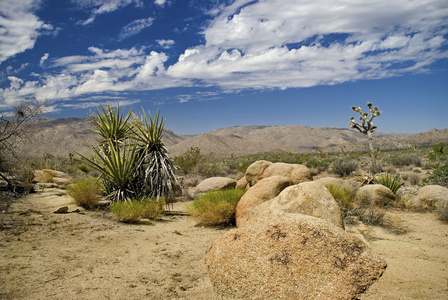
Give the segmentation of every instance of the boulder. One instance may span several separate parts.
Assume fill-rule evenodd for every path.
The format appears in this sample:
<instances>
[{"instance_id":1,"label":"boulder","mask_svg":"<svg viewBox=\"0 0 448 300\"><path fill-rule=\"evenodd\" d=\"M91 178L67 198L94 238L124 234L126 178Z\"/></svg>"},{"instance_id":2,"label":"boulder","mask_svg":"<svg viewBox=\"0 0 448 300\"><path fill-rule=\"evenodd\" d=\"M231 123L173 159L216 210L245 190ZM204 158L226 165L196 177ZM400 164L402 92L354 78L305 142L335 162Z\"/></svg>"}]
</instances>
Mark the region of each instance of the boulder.
<instances>
[{"instance_id":1,"label":"boulder","mask_svg":"<svg viewBox=\"0 0 448 300\"><path fill-rule=\"evenodd\" d=\"M38 184L47 183L52 183L59 187L63 187L69 184L74 182L74 179L70 176L60 171L53 170L49 169L45 169L41 170L35 170L34 173L34 182Z\"/></svg>"},{"instance_id":2,"label":"boulder","mask_svg":"<svg viewBox=\"0 0 448 300\"><path fill-rule=\"evenodd\" d=\"M206 179L199 183L196 187L189 189L189 193L192 198L195 198L202 194L210 191L235 188L236 186L237 181L233 179L225 177L212 177Z\"/></svg>"},{"instance_id":3,"label":"boulder","mask_svg":"<svg viewBox=\"0 0 448 300\"><path fill-rule=\"evenodd\" d=\"M370 185L365 185L358 189L355 196L355 202L362 207L374 207L383 208L395 200L396 198L394 194L390 189L383 185L379 184L374 184Z\"/></svg>"},{"instance_id":4,"label":"boulder","mask_svg":"<svg viewBox=\"0 0 448 300\"><path fill-rule=\"evenodd\" d=\"M448 207L448 189L444 187L437 185L428 185L419 189L415 196L408 201L407 207L412 209L443 209Z\"/></svg>"},{"instance_id":5,"label":"boulder","mask_svg":"<svg viewBox=\"0 0 448 300\"><path fill-rule=\"evenodd\" d=\"M236 210L236 224L239 228L246 220L248 213L257 206L264 202L268 201L275 197L283 190L290 185L290 181L287 177L277 176L273 176L271 177L265 178L256 183L255 185L248 189L238 203Z\"/></svg>"},{"instance_id":6,"label":"boulder","mask_svg":"<svg viewBox=\"0 0 448 300\"><path fill-rule=\"evenodd\" d=\"M275 214L290 213L307 215L323 219L344 230L344 222L342 214L338 204L326 187L317 182L304 182L299 184L287 187L276 197L259 205L253 209L245 216L246 220L252 218L265 214Z\"/></svg>"},{"instance_id":7,"label":"boulder","mask_svg":"<svg viewBox=\"0 0 448 300\"><path fill-rule=\"evenodd\" d=\"M244 176L239 180L237 181L236 188L244 189L248 189L249 187L249 185L245 176Z\"/></svg>"},{"instance_id":8,"label":"boulder","mask_svg":"<svg viewBox=\"0 0 448 300\"><path fill-rule=\"evenodd\" d=\"M268 162L268 161L261 160L255 162L248 167L245 174L246 179L250 186L254 185L259 181L265 178L273 176L283 176L288 178L293 184L297 184L303 182L312 180L312 173L310 169L304 165L299 164L275 163Z\"/></svg>"},{"instance_id":9,"label":"boulder","mask_svg":"<svg viewBox=\"0 0 448 300\"><path fill-rule=\"evenodd\" d=\"M207 270L215 292L222 299L354 299L380 277L386 268L386 262L373 252L359 239L324 220L306 215L283 213L285 214L265 215L250 220L243 226L225 233L214 242L206 258Z\"/></svg>"}]
</instances>

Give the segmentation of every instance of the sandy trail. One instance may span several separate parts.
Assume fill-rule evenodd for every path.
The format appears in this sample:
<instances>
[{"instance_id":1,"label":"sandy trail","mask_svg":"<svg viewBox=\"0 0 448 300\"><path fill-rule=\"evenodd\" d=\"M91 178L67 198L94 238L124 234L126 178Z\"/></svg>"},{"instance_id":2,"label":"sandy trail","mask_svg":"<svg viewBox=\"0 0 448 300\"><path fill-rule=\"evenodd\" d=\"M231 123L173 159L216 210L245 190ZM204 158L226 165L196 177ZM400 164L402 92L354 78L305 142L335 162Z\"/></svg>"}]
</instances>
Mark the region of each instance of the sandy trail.
<instances>
[{"instance_id":1,"label":"sandy trail","mask_svg":"<svg viewBox=\"0 0 448 300\"><path fill-rule=\"evenodd\" d=\"M80 208L73 204L71 198L57 190L48 190L43 193L32 194L14 203L9 210L10 214L2 214L3 229L0 233L0 299L214 299L212 287L206 271L205 256L212 243L224 230L196 226L193 220L181 215L165 216L161 222L144 222L132 225L117 223L107 213L83 211L79 213L72 212ZM363 295L361 299L448 299L448 225L437 220L435 215L403 212L393 212L410 231L405 235L394 235L381 228L369 227L370 232L367 238L371 244L387 261L388 267L382 278ZM60 206L69 206L70 214L53 214ZM175 203L174 211L185 211L185 203Z\"/></svg>"}]
</instances>

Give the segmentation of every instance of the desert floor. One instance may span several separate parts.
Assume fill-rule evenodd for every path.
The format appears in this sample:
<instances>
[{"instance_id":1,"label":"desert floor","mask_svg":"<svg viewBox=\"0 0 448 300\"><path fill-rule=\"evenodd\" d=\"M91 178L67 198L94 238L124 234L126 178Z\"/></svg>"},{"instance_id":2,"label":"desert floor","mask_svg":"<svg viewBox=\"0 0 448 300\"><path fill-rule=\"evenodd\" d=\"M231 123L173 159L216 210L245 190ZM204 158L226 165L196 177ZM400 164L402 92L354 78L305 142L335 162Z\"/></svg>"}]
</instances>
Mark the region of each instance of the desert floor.
<instances>
[{"instance_id":1,"label":"desert floor","mask_svg":"<svg viewBox=\"0 0 448 300\"><path fill-rule=\"evenodd\" d=\"M206 271L205 256L213 241L227 229L206 228L195 226L195 222L185 215L180 213L164 216L163 220L156 222L143 221L138 224L124 224L116 222L108 213L85 211L76 206L61 190L46 190L14 201L7 212L0 213L0 299L214 299L213 289ZM388 263L387 269L381 278L362 295L361 299L448 299L448 225L439 221L433 213L419 213L395 211L390 213L408 232L399 236L379 227L361 226L347 230L360 230L370 244ZM185 202L175 203L174 212L185 212ZM69 214L53 214L57 209L68 205Z\"/></svg>"}]
</instances>

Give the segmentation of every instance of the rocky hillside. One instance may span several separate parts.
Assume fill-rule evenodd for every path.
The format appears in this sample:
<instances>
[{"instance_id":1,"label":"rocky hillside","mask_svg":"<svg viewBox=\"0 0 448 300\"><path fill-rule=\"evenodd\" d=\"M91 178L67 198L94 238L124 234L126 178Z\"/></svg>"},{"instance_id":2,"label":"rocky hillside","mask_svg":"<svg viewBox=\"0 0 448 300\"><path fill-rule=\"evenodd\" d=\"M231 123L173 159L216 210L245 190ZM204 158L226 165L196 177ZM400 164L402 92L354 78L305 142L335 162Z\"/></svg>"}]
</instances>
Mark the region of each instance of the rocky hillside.
<instances>
[{"instance_id":1,"label":"rocky hillside","mask_svg":"<svg viewBox=\"0 0 448 300\"><path fill-rule=\"evenodd\" d=\"M180 155L192 147L198 147L203 154L212 153L216 156L227 156L232 154L238 156L271 152L288 152L299 153L315 151L320 148L326 151L340 151L340 146L344 145L346 151L363 151L367 150L366 136L347 128L334 128L299 126L238 126L219 129L206 133L192 136L178 135L167 128L164 133L164 142L172 157ZM70 153L80 153L85 154L87 149L96 144L97 135L92 131L93 127L88 119L71 118L67 119L51 119L41 120L36 131L31 133L31 140L20 147L28 156L41 156L46 153L56 156L66 156ZM420 147L433 145L439 142L444 142L448 144L448 129L441 130L433 129L425 133L412 134L375 132L375 146L382 150L403 149L416 145Z\"/></svg>"}]
</instances>

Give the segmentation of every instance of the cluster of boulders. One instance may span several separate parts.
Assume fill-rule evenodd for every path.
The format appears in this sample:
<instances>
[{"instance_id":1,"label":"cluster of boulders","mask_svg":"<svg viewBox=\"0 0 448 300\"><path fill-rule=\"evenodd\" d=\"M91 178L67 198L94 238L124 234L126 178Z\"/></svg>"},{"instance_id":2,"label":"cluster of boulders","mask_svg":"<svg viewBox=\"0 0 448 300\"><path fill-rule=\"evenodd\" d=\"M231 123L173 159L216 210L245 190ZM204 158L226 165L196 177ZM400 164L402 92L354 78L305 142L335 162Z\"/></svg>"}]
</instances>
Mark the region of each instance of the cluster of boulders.
<instances>
[{"instance_id":1,"label":"cluster of boulders","mask_svg":"<svg viewBox=\"0 0 448 300\"><path fill-rule=\"evenodd\" d=\"M237 205L236 216L237 228L225 233L212 244L206 260L208 272L215 290L219 298L228 299L354 299L380 277L386 268L386 262L377 254L372 251L364 240L344 230L344 222L339 206L325 185L334 184L346 190L356 191L356 201L370 207L382 208L396 200L396 195L383 185L370 185L360 186L357 182L335 178L324 178L314 181L310 170L305 165L257 161L248 168L243 178L237 182L227 178L208 179L195 188L194 192L201 193L206 192L206 184L212 189L219 189L218 185L248 189ZM406 193L409 205L425 205L429 207L446 207L448 194L446 188L427 186L414 193Z\"/></svg>"},{"instance_id":2,"label":"cluster of boulders","mask_svg":"<svg viewBox=\"0 0 448 300\"><path fill-rule=\"evenodd\" d=\"M74 182L73 178L63 172L49 169L44 169L40 170L34 170L34 178L33 182L37 190L48 188L59 188L63 189L69 184Z\"/></svg>"}]
</instances>

